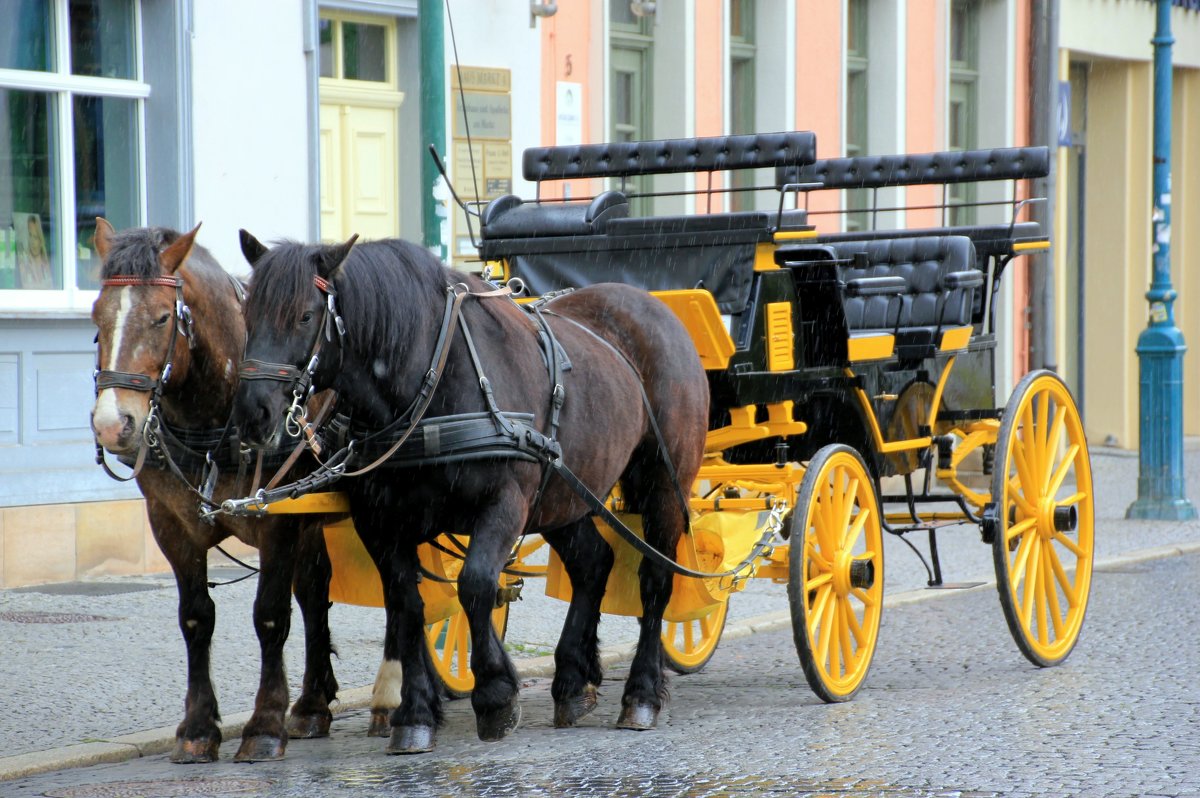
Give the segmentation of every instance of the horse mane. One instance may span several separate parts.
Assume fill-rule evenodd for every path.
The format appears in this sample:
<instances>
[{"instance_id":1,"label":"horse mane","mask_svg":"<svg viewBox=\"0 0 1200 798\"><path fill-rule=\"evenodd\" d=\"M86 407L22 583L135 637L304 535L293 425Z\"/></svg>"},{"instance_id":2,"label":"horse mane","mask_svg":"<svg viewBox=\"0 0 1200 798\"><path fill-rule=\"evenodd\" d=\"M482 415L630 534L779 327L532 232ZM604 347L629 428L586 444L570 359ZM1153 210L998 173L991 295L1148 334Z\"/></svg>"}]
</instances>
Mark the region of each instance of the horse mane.
<instances>
[{"instance_id":1,"label":"horse mane","mask_svg":"<svg viewBox=\"0 0 1200 798\"><path fill-rule=\"evenodd\" d=\"M102 266L101 279L119 276L145 278L161 276L159 258L160 253L181 237L181 233L173 229L161 227L133 228L114 233L110 239L110 251ZM194 244L191 254L183 267L199 277L208 278L225 272L209 251L199 244Z\"/></svg>"},{"instance_id":2,"label":"horse mane","mask_svg":"<svg viewBox=\"0 0 1200 798\"><path fill-rule=\"evenodd\" d=\"M349 345L362 353L409 347L418 330L428 327L424 318L411 311L433 306L427 298L444 296L445 286L466 278L453 272L424 247L397 238L359 243L353 247L334 277L339 311L344 318ZM246 315L249 320L264 318L279 328L286 329L295 325L311 298L323 246L281 241L274 244L255 266L251 279Z\"/></svg>"}]
</instances>

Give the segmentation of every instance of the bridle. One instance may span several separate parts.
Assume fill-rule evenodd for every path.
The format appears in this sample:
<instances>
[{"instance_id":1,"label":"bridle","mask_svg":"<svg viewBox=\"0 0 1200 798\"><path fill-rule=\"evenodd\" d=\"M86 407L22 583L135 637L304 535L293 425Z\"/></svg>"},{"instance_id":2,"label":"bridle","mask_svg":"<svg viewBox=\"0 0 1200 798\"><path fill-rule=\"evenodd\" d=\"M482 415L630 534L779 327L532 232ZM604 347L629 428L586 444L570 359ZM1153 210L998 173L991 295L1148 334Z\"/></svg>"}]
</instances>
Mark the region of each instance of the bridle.
<instances>
[{"instance_id":1,"label":"bridle","mask_svg":"<svg viewBox=\"0 0 1200 798\"><path fill-rule=\"evenodd\" d=\"M175 301L173 305L173 322L159 377L155 379L142 374L100 368L100 353L97 345L97 361L94 373L95 392L97 396L104 390L111 388L123 388L150 393L149 409L141 433L141 441L133 472L128 477L120 477L111 470L106 461L103 447L96 442L96 460L111 478L124 482L136 478L144 464L148 450L158 444L159 410L162 394L171 376L175 347L179 336L184 335L190 349L194 349L195 341L192 314L183 297L184 280L177 276L164 276L144 277L124 275L101 279L101 287L138 287L161 286L175 289Z\"/></svg>"},{"instance_id":2,"label":"bridle","mask_svg":"<svg viewBox=\"0 0 1200 798\"><path fill-rule=\"evenodd\" d=\"M291 384L293 400L285 415L285 428L291 438L298 438L301 434L314 435L307 417L307 401L314 391L313 380L320 361L320 353L323 341L332 342L335 329L340 343L345 334L345 326L336 306L336 290L332 282L317 275L313 276L314 285L326 296L321 322L312 345L306 368L300 369L289 364L270 362L251 358L243 359L239 365L239 379L247 381L267 380Z\"/></svg>"}]
</instances>

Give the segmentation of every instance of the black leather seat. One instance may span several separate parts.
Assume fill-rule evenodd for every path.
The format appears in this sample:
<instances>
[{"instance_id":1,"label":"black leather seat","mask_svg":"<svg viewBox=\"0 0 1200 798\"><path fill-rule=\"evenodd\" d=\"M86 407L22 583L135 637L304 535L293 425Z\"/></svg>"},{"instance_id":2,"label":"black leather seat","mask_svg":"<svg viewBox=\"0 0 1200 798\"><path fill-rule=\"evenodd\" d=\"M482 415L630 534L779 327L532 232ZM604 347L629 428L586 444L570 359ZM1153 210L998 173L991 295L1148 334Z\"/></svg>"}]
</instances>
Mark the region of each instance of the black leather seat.
<instances>
[{"instance_id":1,"label":"black leather seat","mask_svg":"<svg viewBox=\"0 0 1200 798\"><path fill-rule=\"evenodd\" d=\"M629 217L629 203L624 193L609 190L599 194L588 203L551 201L526 203L515 195L505 195L490 202L484 209L481 219L481 237L488 240L514 238L549 237L603 234L609 220Z\"/></svg>"}]
</instances>

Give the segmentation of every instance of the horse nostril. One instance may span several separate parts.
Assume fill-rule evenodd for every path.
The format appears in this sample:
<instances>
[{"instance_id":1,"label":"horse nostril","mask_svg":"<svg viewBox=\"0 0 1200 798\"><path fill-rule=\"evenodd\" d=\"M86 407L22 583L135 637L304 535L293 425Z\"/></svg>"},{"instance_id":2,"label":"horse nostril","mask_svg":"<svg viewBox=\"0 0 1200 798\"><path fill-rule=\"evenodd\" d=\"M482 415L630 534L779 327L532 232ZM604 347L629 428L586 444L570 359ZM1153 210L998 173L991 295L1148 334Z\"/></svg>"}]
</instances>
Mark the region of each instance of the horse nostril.
<instances>
[{"instance_id":1,"label":"horse nostril","mask_svg":"<svg viewBox=\"0 0 1200 798\"><path fill-rule=\"evenodd\" d=\"M134 426L133 421L133 417L129 414L122 413L121 418L122 426L120 436L123 440L132 435Z\"/></svg>"}]
</instances>

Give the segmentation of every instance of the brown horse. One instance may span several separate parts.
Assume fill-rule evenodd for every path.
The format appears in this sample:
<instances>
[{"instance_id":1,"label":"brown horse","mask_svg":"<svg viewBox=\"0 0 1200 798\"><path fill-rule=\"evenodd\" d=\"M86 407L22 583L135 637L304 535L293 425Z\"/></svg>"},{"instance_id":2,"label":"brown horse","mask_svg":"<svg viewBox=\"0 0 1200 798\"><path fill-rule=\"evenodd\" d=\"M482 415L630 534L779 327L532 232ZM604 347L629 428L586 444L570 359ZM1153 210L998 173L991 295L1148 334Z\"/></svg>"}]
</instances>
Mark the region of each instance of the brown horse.
<instances>
[{"instance_id":1,"label":"brown horse","mask_svg":"<svg viewBox=\"0 0 1200 798\"><path fill-rule=\"evenodd\" d=\"M332 246L283 243L269 250L243 230L242 250L254 268L247 311L247 362L291 377L240 383L234 416L251 445L273 445L298 379L338 391L339 412L348 413L366 452L386 450L368 431L403 428L406 412L430 396L425 418L471 415L478 435L500 434L497 410L534 414L521 435L549 433L554 391L548 352L534 318L506 297L479 298L492 287L475 277L449 270L422 247L394 240ZM338 484L348 492L355 527L382 575L386 607L385 660L402 664L402 702L391 718L390 753L431 751L442 713L423 633L417 546L445 529L471 536L457 589L471 629L472 702L480 738L501 739L520 721L517 674L490 622L500 571L523 530L540 532L562 557L574 591L558 647L553 691L556 726L570 726L595 706L600 673L597 633L601 598L614 555L597 531L588 505L554 475L538 502L544 463L495 450L482 457L429 458L406 469L382 467ZM642 291L611 283L580 290L549 303L544 313L571 366L560 374L562 402L558 441L563 462L593 491L603 497L619 480L626 506L642 514L647 542L672 556L686 523L678 486L690 487L702 460L709 401L707 381L689 335L665 305ZM667 568L646 558L639 569L643 608L638 645L625 688L618 727L653 728L666 695L661 635L662 614L671 594L672 574ZM454 297L470 290L460 308L462 325L452 324ZM443 368L437 369L438 340L450 341ZM427 374L441 370L440 384L428 395ZM351 470L369 465L374 453L350 461ZM659 441L651 413L663 432Z\"/></svg>"},{"instance_id":2,"label":"brown horse","mask_svg":"<svg viewBox=\"0 0 1200 798\"><path fill-rule=\"evenodd\" d=\"M200 497L148 449L148 437L199 442L199 459L177 448L173 458L190 485L199 485L205 470L204 449L215 446L218 461L231 446L229 420L244 338L241 289L204 248L194 243L198 227L185 235L163 228L132 229L117 233L104 219L97 219L96 241L103 262L101 290L91 313L98 330L97 398L91 419L96 442L110 453L140 463L136 479L145 500L154 538L174 571L179 595L179 623L187 649L187 689L184 718L178 727L172 761L182 764L217 760L221 736L218 707L210 677L209 655L216 614L207 583L207 550L231 536L260 549L261 567L253 618L261 649L261 677L254 710L235 758L242 762L283 757L288 737L327 736L332 716L328 705L339 689L331 666L328 591L331 571L318 516L286 515L249 520L220 517L214 525L200 520ZM289 632L293 585L305 620L306 664L302 692L285 724L289 695L282 650ZM214 501L236 494L237 469L226 465L215 484Z\"/></svg>"}]
</instances>

